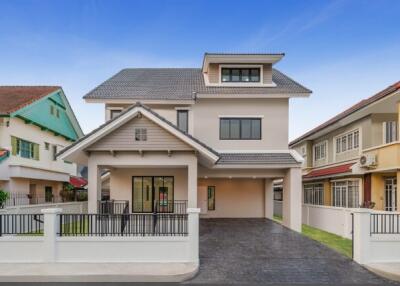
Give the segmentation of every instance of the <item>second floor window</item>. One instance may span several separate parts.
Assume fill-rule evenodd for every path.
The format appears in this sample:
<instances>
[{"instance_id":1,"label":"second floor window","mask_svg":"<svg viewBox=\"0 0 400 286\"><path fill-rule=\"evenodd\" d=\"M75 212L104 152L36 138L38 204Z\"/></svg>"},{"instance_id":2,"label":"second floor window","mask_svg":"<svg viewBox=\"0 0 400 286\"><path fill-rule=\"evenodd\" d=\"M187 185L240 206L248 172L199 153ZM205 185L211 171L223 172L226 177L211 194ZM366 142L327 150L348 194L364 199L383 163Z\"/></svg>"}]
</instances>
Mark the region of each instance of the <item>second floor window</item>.
<instances>
[{"instance_id":1,"label":"second floor window","mask_svg":"<svg viewBox=\"0 0 400 286\"><path fill-rule=\"evenodd\" d=\"M260 68L222 68L221 71L221 81L224 82L260 82Z\"/></svg>"},{"instance_id":2,"label":"second floor window","mask_svg":"<svg viewBox=\"0 0 400 286\"><path fill-rule=\"evenodd\" d=\"M386 121L388 122L384 122L384 128L383 133L384 131L384 144L390 143L396 141L397 141L397 122L395 121Z\"/></svg>"},{"instance_id":3,"label":"second floor window","mask_svg":"<svg viewBox=\"0 0 400 286\"><path fill-rule=\"evenodd\" d=\"M359 132L360 131L357 130L341 135L336 138L336 153L339 153L356 149L359 147Z\"/></svg>"},{"instance_id":4,"label":"second floor window","mask_svg":"<svg viewBox=\"0 0 400 286\"><path fill-rule=\"evenodd\" d=\"M188 132L188 110L178 110L177 113L177 126L181 131Z\"/></svg>"},{"instance_id":5,"label":"second floor window","mask_svg":"<svg viewBox=\"0 0 400 286\"><path fill-rule=\"evenodd\" d=\"M135 131L135 141L147 141L147 129L145 128L136 128Z\"/></svg>"},{"instance_id":6,"label":"second floor window","mask_svg":"<svg viewBox=\"0 0 400 286\"><path fill-rule=\"evenodd\" d=\"M113 119L119 115L122 111L123 110L110 110L110 119Z\"/></svg>"},{"instance_id":7,"label":"second floor window","mask_svg":"<svg viewBox=\"0 0 400 286\"><path fill-rule=\"evenodd\" d=\"M12 150L12 154L16 156L20 156L21 157L30 159L39 160L39 144L33 143L13 136L11 138Z\"/></svg>"},{"instance_id":8,"label":"second floor window","mask_svg":"<svg viewBox=\"0 0 400 286\"><path fill-rule=\"evenodd\" d=\"M314 146L314 159L317 160L325 159L326 157L326 142L322 142Z\"/></svg>"},{"instance_id":9,"label":"second floor window","mask_svg":"<svg viewBox=\"0 0 400 286\"><path fill-rule=\"evenodd\" d=\"M220 140L261 140L261 118L220 118Z\"/></svg>"}]
</instances>

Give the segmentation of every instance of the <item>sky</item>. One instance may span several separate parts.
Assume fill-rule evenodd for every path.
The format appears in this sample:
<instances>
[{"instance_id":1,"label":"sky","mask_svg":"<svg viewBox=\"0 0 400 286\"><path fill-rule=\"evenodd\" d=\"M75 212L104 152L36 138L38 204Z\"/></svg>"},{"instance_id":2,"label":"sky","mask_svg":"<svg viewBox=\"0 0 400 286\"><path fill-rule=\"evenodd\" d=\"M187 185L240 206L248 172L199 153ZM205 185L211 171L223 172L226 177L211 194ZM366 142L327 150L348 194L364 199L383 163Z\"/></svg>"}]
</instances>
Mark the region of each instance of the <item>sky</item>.
<instances>
[{"instance_id":1,"label":"sky","mask_svg":"<svg viewBox=\"0 0 400 286\"><path fill-rule=\"evenodd\" d=\"M289 136L291 140L323 122L346 108L400 80L400 1L334 0L330 1L316 0L249 1L219 0L164 1L76 0L24 0L0 0L0 85L62 85L85 134L104 122L104 105L85 103L82 97L88 92L123 68L146 67L201 67L203 52L283 52L287 55L275 67L313 91L310 98L290 99Z\"/></svg>"}]
</instances>

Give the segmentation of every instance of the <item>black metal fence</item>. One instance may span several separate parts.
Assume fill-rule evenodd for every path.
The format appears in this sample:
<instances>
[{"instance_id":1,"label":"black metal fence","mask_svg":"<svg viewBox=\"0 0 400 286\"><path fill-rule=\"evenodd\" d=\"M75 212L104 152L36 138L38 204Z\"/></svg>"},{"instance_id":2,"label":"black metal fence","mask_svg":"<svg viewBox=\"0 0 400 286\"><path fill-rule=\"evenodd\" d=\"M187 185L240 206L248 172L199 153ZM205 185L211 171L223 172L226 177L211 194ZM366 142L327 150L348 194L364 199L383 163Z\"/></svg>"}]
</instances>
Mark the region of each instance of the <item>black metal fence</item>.
<instances>
[{"instance_id":1,"label":"black metal fence","mask_svg":"<svg viewBox=\"0 0 400 286\"><path fill-rule=\"evenodd\" d=\"M65 198L60 196L54 197L56 196L47 196L49 197L43 196L31 196L27 194L23 193L9 193L9 198L5 201L4 206L7 207L18 206L27 205L46 204L57 203L61 203L77 201L81 201L83 200Z\"/></svg>"},{"instance_id":2,"label":"black metal fence","mask_svg":"<svg viewBox=\"0 0 400 286\"><path fill-rule=\"evenodd\" d=\"M370 234L400 234L400 214L391 214L375 213L370 215Z\"/></svg>"},{"instance_id":3,"label":"black metal fence","mask_svg":"<svg viewBox=\"0 0 400 286\"><path fill-rule=\"evenodd\" d=\"M172 214L154 213L152 214L59 214L59 236L186 236L188 233L188 214Z\"/></svg>"},{"instance_id":4,"label":"black metal fence","mask_svg":"<svg viewBox=\"0 0 400 286\"><path fill-rule=\"evenodd\" d=\"M154 212L159 213L167 213L186 214L187 212L187 200L162 200L160 201L155 201L154 204Z\"/></svg>"},{"instance_id":5,"label":"black metal fence","mask_svg":"<svg viewBox=\"0 0 400 286\"><path fill-rule=\"evenodd\" d=\"M43 214L0 214L0 236L7 235L42 235L43 233L44 222L44 218Z\"/></svg>"},{"instance_id":6,"label":"black metal fence","mask_svg":"<svg viewBox=\"0 0 400 286\"><path fill-rule=\"evenodd\" d=\"M98 201L98 213L101 214L123 214L125 210L125 214L128 210L129 213L129 201L125 200L105 200L101 201Z\"/></svg>"}]
</instances>

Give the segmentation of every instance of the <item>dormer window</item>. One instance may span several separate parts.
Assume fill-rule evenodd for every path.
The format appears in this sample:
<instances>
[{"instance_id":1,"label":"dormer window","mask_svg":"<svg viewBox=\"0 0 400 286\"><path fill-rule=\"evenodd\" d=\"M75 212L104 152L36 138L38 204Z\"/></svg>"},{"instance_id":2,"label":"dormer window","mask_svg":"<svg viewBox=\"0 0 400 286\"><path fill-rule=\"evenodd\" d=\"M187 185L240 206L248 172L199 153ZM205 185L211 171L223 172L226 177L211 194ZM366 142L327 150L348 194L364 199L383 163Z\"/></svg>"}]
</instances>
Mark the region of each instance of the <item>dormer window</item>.
<instances>
[{"instance_id":1,"label":"dormer window","mask_svg":"<svg viewBox=\"0 0 400 286\"><path fill-rule=\"evenodd\" d=\"M221 81L224 82L260 82L260 68L222 68L221 71Z\"/></svg>"}]
</instances>

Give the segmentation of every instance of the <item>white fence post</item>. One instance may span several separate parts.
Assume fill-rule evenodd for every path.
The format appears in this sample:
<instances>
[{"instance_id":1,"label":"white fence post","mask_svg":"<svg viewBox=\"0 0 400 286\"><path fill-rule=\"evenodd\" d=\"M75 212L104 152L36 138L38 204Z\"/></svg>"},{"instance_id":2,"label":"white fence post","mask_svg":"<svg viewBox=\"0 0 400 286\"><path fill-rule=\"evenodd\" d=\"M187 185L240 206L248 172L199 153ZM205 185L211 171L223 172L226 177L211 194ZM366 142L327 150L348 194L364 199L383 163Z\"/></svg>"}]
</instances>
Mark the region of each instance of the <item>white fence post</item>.
<instances>
[{"instance_id":1,"label":"white fence post","mask_svg":"<svg viewBox=\"0 0 400 286\"><path fill-rule=\"evenodd\" d=\"M367 209L358 209L353 211L354 216L353 235L353 247L354 255L353 259L360 264L364 264L368 263L369 258L370 246L369 248L370 240L370 216L371 212Z\"/></svg>"},{"instance_id":2,"label":"white fence post","mask_svg":"<svg viewBox=\"0 0 400 286\"><path fill-rule=\"evenodd\" d=\"M57 215L61 213L63 209L57 208L52 208L48 209L42 209L41 211L44 215L44 252L43 254L44 262L56 262L56 240L59 224L58 225Z\"/></svg>"},{"instance_id":3,"label":"white fence post","mask_svg":"<svg viewBox=\"0 0 400 286\"><path fill-rule=\"evenodd\" d=\"M198 265L199 263L199 217L200 209L198 208L189 208L187 209L188 217L188 234L190 243L189 244L191 256L191 261L192 261Z\"/></svg>"}]
</instances>

